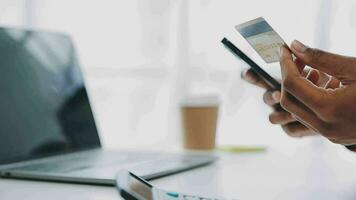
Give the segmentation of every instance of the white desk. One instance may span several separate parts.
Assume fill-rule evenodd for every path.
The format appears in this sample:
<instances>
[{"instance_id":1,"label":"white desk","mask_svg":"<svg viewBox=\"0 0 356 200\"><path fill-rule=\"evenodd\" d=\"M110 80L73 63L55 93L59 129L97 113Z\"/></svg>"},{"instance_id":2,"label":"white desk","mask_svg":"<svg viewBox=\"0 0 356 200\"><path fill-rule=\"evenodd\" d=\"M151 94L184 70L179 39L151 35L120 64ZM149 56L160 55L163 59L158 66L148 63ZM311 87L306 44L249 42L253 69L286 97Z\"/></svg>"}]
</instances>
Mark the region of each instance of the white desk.
<instances>
[{"instance_id":1,"label":"white desk","mask_svg":"<svg viewBox=\"0 0 356 200\"><path fill-rule=\"evenodd\" d=\"M241 199L321 199L356 199L356 154L338 149L331 148L323 146L324 147L309 147L301 149L293 155L285 155L271 150L265 153L245 154L224 154L218 162L209 166L153 181L154 184L163 188L176 191L207 196L226 197L233 197ZM115 187L94 186L70 184L15 180L0 179L0 200L15 200L20 199L36 200L47 199L60 200L64 199L69 200L103 200L120 199Z\"/></svg>"}]
</instances>

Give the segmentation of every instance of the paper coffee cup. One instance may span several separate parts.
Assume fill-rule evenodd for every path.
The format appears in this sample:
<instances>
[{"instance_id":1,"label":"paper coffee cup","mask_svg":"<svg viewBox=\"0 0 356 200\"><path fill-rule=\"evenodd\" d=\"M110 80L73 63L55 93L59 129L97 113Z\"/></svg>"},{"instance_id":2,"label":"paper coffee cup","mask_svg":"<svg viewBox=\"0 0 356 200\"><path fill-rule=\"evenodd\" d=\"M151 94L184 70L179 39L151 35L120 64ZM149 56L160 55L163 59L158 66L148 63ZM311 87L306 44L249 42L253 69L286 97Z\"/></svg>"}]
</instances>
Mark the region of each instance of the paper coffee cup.
<instances>
[{"instance_id":1,"label":"paper coffee cup","mask_svg":"<svg viewBox=\"0 0 356 200\"><path fill-rule=\"evenodd\" d=\"M182 122L183 132L183 144L186 149L201 150L211 150L215 148L216 133L217 127L219 107L219 99L215 96L202 96L200 97L192 97L182 100L180 105L181 109Z\"/></svg>"}]
</instances>

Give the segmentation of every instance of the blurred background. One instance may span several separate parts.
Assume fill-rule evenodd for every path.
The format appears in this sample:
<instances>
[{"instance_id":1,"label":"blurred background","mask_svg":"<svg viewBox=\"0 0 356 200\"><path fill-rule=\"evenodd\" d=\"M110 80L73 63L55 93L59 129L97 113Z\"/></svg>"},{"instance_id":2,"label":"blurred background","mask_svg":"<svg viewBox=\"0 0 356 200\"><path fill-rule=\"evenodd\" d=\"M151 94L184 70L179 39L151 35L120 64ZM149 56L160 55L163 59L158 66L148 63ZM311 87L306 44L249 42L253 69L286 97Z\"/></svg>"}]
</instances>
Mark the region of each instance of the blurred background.
<instances>
[{"instance_id":1,"label":"blurred background","mask_svg":"<svg viewBox=\"0 0 356 200\"><path fill-rule=\"evenodd\" d=\"M65 32L72 36L78 51L104 146L126 148L155 148L160 149L180 147L181 133L179 102L187 96L196 95L218 95L221 100L218 134L218 144L244 145L265 145L289 153L310 144L322 145L328 142L319 138L293 139L285 135L279 127L269 124L268 117L270 110L262 101L262 90L251 86L240 79L240 72L246 68L245 64L235 58L219 43L224 35L237 44L268 71L279 77L279 64L266 65L262 60L234 29L235 25L260 16L264 16L287 43L297 39L311 46L347 55L356 55L356 2L352 0L301 0L297 1L279 0L262 1L258 0L125 0L0 0L0 22L2 26L23 26L36 29Z\"/></svg>"}]
</instances>

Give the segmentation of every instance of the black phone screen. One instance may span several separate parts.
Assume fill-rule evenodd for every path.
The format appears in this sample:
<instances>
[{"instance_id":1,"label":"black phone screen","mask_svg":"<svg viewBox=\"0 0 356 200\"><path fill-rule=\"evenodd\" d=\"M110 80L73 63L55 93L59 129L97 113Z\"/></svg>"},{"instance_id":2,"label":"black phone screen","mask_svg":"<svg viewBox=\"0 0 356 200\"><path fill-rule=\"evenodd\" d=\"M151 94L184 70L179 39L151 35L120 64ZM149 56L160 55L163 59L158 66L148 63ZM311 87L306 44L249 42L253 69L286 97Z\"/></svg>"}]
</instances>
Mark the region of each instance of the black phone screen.
<instances>
[{"instance_id":1,"label":"black phone screen","mask_svg":"<svg viewBox=\"0 0 356 200\"><path fill-rule=\"evenodd\" d=\"M277 90L281 90L281 84L270 75L257 64L244 53L239 49L231 42L226 38L222 38L224 39L221 41L227 49L229 49L232 53L240 58L250 66L253 71L257 74L269 85L273 88Z\"/></svg>"}]
</instances>

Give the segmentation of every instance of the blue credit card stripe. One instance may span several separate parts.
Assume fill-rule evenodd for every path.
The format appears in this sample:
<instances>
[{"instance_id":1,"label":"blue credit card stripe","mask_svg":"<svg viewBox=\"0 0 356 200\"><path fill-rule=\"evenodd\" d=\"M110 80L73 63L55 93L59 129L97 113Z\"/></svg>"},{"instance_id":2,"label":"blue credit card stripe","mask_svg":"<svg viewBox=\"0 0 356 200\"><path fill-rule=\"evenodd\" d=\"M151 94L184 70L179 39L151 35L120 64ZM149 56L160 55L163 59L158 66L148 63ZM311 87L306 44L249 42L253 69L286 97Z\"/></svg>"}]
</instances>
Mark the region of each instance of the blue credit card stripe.
<instances>
[{"instance_id":1,"label":"blue credit card stripe","mask_svg":"<svg viewBox=\"0 0 356 200\"><path fill-rule=\"evenodd\" d=\"M242 28L241 28L238 30L242 36L246 38L249 37L263 33L271 31L273 31L272 27L265 21L262 21L255 24Z\"/></svg>"}]
</instances>

